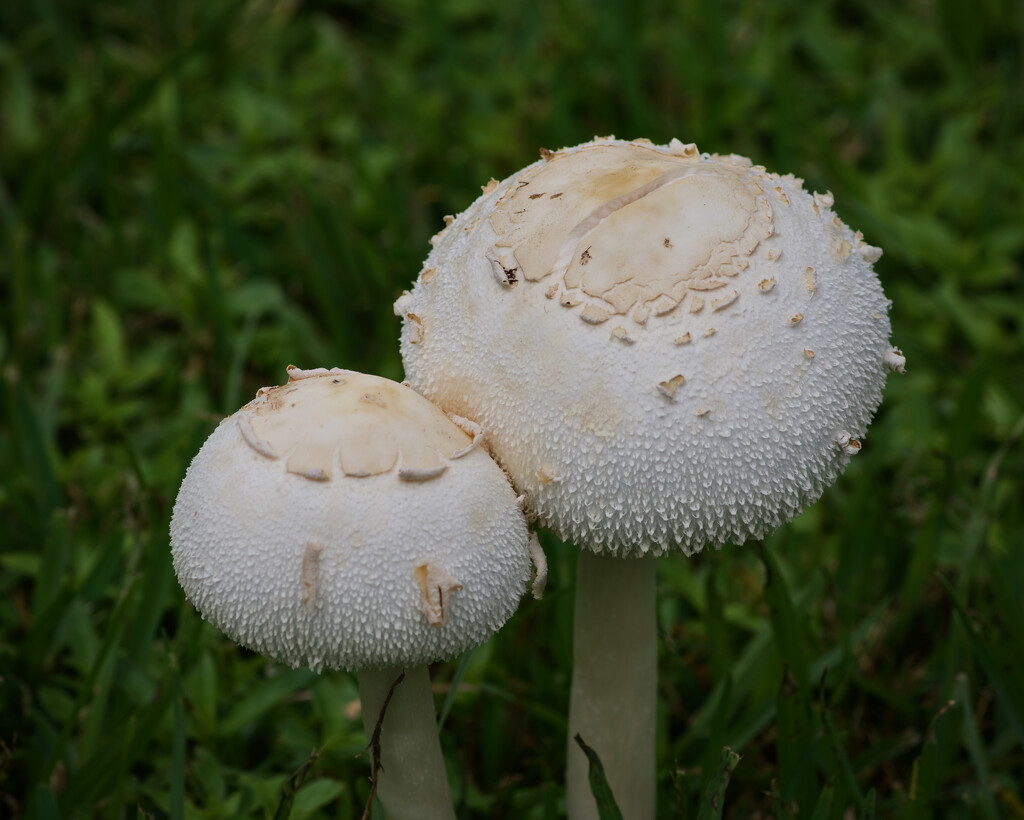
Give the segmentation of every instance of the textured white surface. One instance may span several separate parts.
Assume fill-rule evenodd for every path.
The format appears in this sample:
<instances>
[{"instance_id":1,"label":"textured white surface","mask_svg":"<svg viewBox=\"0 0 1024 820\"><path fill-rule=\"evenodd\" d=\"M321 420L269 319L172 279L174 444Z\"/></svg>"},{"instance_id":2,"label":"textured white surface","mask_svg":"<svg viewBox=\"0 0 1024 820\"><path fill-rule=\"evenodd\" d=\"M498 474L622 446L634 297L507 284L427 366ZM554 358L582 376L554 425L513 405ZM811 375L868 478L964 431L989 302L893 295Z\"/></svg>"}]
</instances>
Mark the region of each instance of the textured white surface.
<instances>
[{"instance_id":1,"label":"textured white surface","mask_svg":"<svg viewBox=\"0 0 1024 820\"><path fill-rule=\"evenodd\" d=\"M554 153L489 189L437 237L415 287L395 304L403 319L402 354L410 384L445 410L481 424L489 447L540 522L581 546L622 555L696 549L763 536L813 502L847 465L850 451L837 445L837 436L862 437L879 403L891 354L888 302L870 265L880 253L834 217L831 194L809 195L794 177L773 175L741 158L699 155L693 146L601 140Z\"/></svg>"},{"instance_id":2,"label":"textured white surface","mask_svg":"<svg viewBox=\"0 0 1024 820\"><path fill-rule=\"evenodd\" d=\"M512 615L528 583L530 568L527 526L507 478L479 446L464 452L471 439L410 388L373 377L347 374L355 394L323 402L324 393L341 389L337 371L260 392L257 399L220 424L192 462L179 493L170 526L174 568L189 599L204 616L236 642L291 665L351 669L414 666L453 656L485 641ZM359 457L379 466L383 451L394 466L371 475L346 475L346 441ZM411 446L419 464L438 462L445 469L402 476L402 465ZM242 429L267 431L266 413L273 412L272 435L255 443ZM320 420L301 401L304 392L318 401ZM445 579L445 589L423 588L423 579ZM303 421L299 429L286 426L290 413Z\"/></svg>"}]
</instances>

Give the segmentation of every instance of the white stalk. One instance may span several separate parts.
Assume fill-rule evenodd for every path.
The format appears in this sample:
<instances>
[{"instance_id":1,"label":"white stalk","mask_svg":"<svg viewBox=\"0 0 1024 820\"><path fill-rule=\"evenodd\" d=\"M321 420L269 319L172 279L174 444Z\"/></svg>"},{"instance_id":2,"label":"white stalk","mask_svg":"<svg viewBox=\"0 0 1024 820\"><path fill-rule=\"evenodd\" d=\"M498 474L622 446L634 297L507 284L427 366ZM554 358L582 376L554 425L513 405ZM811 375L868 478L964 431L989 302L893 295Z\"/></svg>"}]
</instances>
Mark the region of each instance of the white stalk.
<instances>
[{"instance_id":1,"label":"white stalk","mask_svg":"<svg viewBox=\"0 0 1024 820\"><path fill-rule=\"evenodd\" d=\"M598 820L597 807L588 781L588 761L574 739L578 732L586 744L596 751L624 820L649 820L655 816L655 730L657 675L657 646L655 597L655 558L650 555L639 558L617 558L580 550L578 564L574 624L574 664L570 703L567 763L567 804L569 820Z\"/></svg>"},{"instance_id":2,"label":"white stalk","mask_svg":"<svg viewBox=\"0 0 1024 820\"><path fill-rule=\"evenodd\" d=\"M380 735L380 768L377 773L377 796L388 820L456 820L439 740L437 723L429 674L426 665L405 670L405 678L396 686L385 713ZM364 726L368 742L372 739L381 710L392 686L403 670L395 668L357 672Z\"/></svg>"}]
</instances>

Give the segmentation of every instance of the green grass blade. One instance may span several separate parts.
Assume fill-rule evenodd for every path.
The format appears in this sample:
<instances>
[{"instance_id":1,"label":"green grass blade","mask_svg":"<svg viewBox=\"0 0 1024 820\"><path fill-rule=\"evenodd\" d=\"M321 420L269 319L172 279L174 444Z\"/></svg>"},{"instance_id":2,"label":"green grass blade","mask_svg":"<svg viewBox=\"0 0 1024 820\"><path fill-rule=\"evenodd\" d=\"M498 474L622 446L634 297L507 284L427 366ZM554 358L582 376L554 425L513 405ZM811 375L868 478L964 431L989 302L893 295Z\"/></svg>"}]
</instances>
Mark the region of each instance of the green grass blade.
<instances>
[{"instance_id":1,"label":"green grass blade","mask_svg":"<svg viewBox=\"0 0 1024 820\"><path fill-rule=\"evenodd\" d=\"M856 799L862 811L867 811L867 803L859 785L857 776L830 711L823 705L821 715L827 737L839 768L837 774L841 773L847 786Z\"/></svg>"},{"instance_id":2,"label":"green grass blade","mask_svg":"<svg viewBox=\"0 0 1024 820\"><path fill-rule=\"evenodd\" d=\"M121 731L111 733L83 762L81 766L69 777L66 785L60 794L60 804L66 813L73 814L93 805L111 792L121 775L118 765L118 761L130 761L134 764L137 759L131 748L138 739L137 733ZM162 718L167 705L167 698L155 702L151 708L157 707Z\"/></svg>"},{"instance_id":3,"label":"green grass blade","mask_svg":"<svg viewBox=\"0 0 1024 820\"><path fill-rule=\"evenodd\" d=\"M969 686L966 675L959 674L954 687L954 695L962 709L962 739L967 750L978 780L977 796L982 814L987 820L998 820L999 814L993 797L994 792L989 774L985 751L981 734L972 710Z\"/></svg>"},{"instance_id":4,"label":"green grass blade","mask_svg":"<svg viewBox=\"0 0 1024 820\"><path fill-rule=\"evenodd\" d=\"M706 604L702 619L706 627L712 677L716 680L723 680L729 672L729 628L724 615L724 603L719 588L718 577L721 571L721 564L717 563L707 575L705 582Z\"/></svg>"},{"instance_id":5,"label":"green grass blade","mask_svg":"<svg viewBox=\"0 0 1024 820\"><path fill-rule=\"evenodd\" d=\"M600 820L624 820L621 812L617 805L610 786L607 781L601 761L596 751L587 745L578 732L573 739L588 758L588 777L591 790L596 802Z\"/></svg>"},{"instance_id":6,"label":"green grass blade","mask_svg":"<svg viewBox=\"0 0 1024 820\"><path fill-rule=\"evenodd\" d=\"M974 655L984 671L1007 717L1018 744L1024 748L1024 683L1012 664L1001 665L993 655L992 651L974 627L959 597L949 582L941 575L937 574L938 579L946 590L958 616Z\"/></svg>"},{"instance_id":7,"label":"green grass blade","mask_svg":"<svg viewBox=\"0 0 1024 820\"><path fill-rule=\"evenodd\" d=\"M863 803L863 816L864 820L876 820L877 814L877 796L876 791L873 787L865 797Z\"/></svg>"},{"instance_id":8,"label":"green grass blade","mask_svg":"<svg viewBox=\"0 0 1024 820\"><path fill-rule=\"evenodd\" d=\"M9 405L8 410L12 423L14 436L25 472L29 478L35 497L37 518L46 522L51 511L61 505L63 493L57 475L54 453L40 420L38 412L19 373L11 367L5 375Z\"/></svg>"},{"instance_id":9,"label":"green grass blade","mask_svg":"<svg viewBox=\"0 0 1024 820\"><path fill-rule=\"evenodd\" d=\"M908 800L904 808L904 816L909 820L925 820L934 816L936 799L939 787L943 781L957 738L955 729L958 712L964 704L951 700L944 705L932 719L925 734L921 752L913 765Z\"/></svg>"},{"instance_id":10,"label":"green grass blade","mask_svg":"<svg viewBox=\"0 0 1024 820\"><path fill-rule=\"evenodd\" d=\"M134 585L130 583L122 590L122 595L111 615L110 623L93 664L86 677L82 679L76 698L74 714L80 714L94 695L94 689L97 679L103 671L107 657L121 641L127 612L133 597ZM55 745L45 767L45 771L52 771L59 758L65 751L77 727L70 720L62 729L59 742ZM62 803L71 788L61 792ZM83 782L90 779L84 777Z\"/></svg>"},{"instance_id":11,"label":"green grass blade","mask_svg":"<svg viewBox=\"0 0 1024 820\"><path fill-rule=\"evenodd\" d=\"M36 788L36 798L37 816L38 820L60 820L61 814L56 800L51 789L41 785Z\"/></svg>"},{"instance_id":12,"label":"green grass blade","mask_svg":"<svg viewBox=\"0 0 1024 820\"><path fill-rule=\"evenodd\" d=\"M802 691L786 663L776 702L777 728L776 747L777 751L778 783L782 799L786 805L794 803L798 806L810 808L814 804L817 782L813 756L815 745L811 739L817 736L812 718L811 705L806 693Z\"/></svg>"},{"instance_id":13,"label":"green grass blade","mask_svg":"<svg viewBox=\"0 0 1024 820\"><path fill-rule=\"evenodd\" d=\"M459 687L472 659L473 651L469 650L461 656L454 672L447 692L440 711L438 719L438 732L442 730L454 702Z\"/></svg>"},{"instance_id":14,"label":"green grass blade","mask_svg":"<svg viewBox=\"0 0 1024 820\"><path fill-rule=\"evenodd\" d=\"M800 689L806 693L809 689L809 668L804 640L804 629L797 615L790 592L777 560L765 543L760 542L757 549L766 569L767 575L764 595L771 610L770 618L779 652L784 661L788 661L793 675Z\"/></svg>"},{"instance_id":15,"label":"green grass blade","mask_svg":"<svg viewBox=\"0 0 1024 820\"><path fill-rule=\"evenodd\" d=\"M143 553L140 571L139 592L133 614L126 625L125 640L125 650L129 657L141 660L152 645L174 585L174 577L169 546L166 541L154 539L138 548Z\"/></svg>"},{"instance_id":16,"label":"green grass blade","mask_svg":"<svg viewBox=\"0 0 1024 820\"><path fill-rule=\"evenodd\" d=\"M232 735L239 731L246 725L255 721L266 712L279 704L289 695L308 686L317 677L316 673L308 669L289 669L250 687L248 692L226 716L220 725L221 735Z\"/></svg>"},{"instance_id":17,"label":"green grass blade","mask_svg":"<svg viewBox=\"0 0 1024 820\"><path fill-rule=\"evenodd\" d=\"M725 740L728 723L728 717L733 704L733 677L731 673L726 675L724 682L724 687L720 691L711 726L711 732L701 762L703 774L698 793L703 794L711 783L715 773L721 754L720 750L726 745Z\"/></svg>"},{"instance_id":18,"label":"green grass blade","mask_svg":"<svg viewBox=\"0 0 1024 820\"><path fill-rule=\"evenodd\" d=\"M740 760L740 755L734 752L728 747L723 747L719 764L711 781L708 785L696 820L721 820L724 804L724 795L732 774Z\"/></svg>"},{"instance_id":19,"label":"green grass blade","mask_svg":"<svg viewBox=\"0 0 1024 820\"><path fill-rule=\"evenodd\" d=\"M832 805L834 797L834 785L830 780L822 789L818 796L815 806L815 811L810 820L829 820L832 816Z\"/></svg>"},{"instance_id":20,"label":"green grass blade","mask_svg":"<svg viewBox=\"0 0 1024 820\"><path fill-rule=\"evenodd\" d=\"M287 820L291 814L297 795L310 774L322 753L324 749L317 749L312 752L306 762L287 779L282 787L280 801L274 816L273 820Z\"/></svg>"},{"instance_id":21,"label":"green grass blade","mask_svg":"<svg viewBox=\"0 0 1024 820\"><path fill-rule=\"evenodd\" d=\"M186 728L184 706L184 700L180 675L175 668L173 679L173 724L172 757L170 773L170 803L169 814L170 820L183 820L185 807Z\"/></svg>"},{"instance_id":22,"label":"green grass blade","mask_svg":"<svg viewBox=\"0 0 1024 820\"><path fill-rule=\"evenodd\" d=\"M67 569L72 533L69 519L66 511L54 510L50 515L43 546L41 568L36 581L32 604L33 621L38 620L46 609L57 597Z\"/></svg>"}]
</instances>

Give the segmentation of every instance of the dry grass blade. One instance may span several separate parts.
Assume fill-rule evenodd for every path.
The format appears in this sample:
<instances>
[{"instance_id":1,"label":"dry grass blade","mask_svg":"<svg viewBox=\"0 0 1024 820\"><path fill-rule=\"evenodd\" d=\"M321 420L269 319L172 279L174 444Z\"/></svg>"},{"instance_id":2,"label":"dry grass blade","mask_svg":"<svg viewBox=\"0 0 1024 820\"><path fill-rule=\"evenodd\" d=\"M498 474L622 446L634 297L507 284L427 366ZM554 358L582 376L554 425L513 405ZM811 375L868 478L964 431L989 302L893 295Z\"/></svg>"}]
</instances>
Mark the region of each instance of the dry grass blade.
<instances>
[{"instance_id":1,"label":"dry grass blade","mask_svg":"<svg viewBox=\"0 0 1024 820\"><path fill-rule=\"evenodd\" d=\"M283 787L280 801L277 810L274 815L274 820L287 820L290 814L296 794L306 780L323 751L322 747L313 751L305 763L291 775Z\"/></svg>"},{"instance_id":2,"label":"dry grass blade","mask_svg":"<svg viewBox=\"0 0 1024 820\"><path fill-rule=\"evenodd\" d=\"M390 688L379 713L369 744L360 754L364 753L367 749L371 750L372 762L371 785L362 816L362 820L369 820L374 796L376 792L379 772L383 770L381 762L381 750L380 735L387 710L396 688L405 678L404 671L395 679Z\"/></svg>"}]
</instances>

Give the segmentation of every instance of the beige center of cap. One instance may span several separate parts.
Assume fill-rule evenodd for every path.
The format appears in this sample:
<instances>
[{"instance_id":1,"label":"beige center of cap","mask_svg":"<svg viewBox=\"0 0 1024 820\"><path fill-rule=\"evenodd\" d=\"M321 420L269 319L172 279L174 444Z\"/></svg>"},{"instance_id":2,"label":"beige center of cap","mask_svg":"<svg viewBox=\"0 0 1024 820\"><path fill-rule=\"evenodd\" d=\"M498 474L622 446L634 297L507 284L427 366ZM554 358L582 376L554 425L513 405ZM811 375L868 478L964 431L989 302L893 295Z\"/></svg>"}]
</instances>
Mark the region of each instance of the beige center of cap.
<instances>
[{"instance_id":1,"label":"beige center of cap","mask_svg":"<svg viewBox=\"0 0 1024 820\"><path fill-rule=\"evenodd\" d=\"M472 445L471 439L434 406L406 386L378 377L337 370L309 377L296 370L289 384L264 390L236 415L242 435L255 450L271 458L285 458L288 471L314 480L330 480L337 463L346 476L363 477L389 472L397 467L401 478L424 481L446 470L448 460L462 456Z\"/></svg>"},{"instance_id":2,"label":"beige center of cap","mask_svg":"<svg viewBox=\"0 0 1024 820\"><path fill-rule=\"evenodd\" d=\"M567 307L582 305L581 318L595 324L635 308L634 318L643 323L649 313L665 313L677 306L690 291L709 291L723 287L746 266L745 260L771 232L771 209L760 188L750 182L743 166L706 165L694 158L672 157L642 146L596 145L571 153L554 155L548 162L529 171L498 202L491 222L499 236L492 253L508 269L511 249L520 277L530 282L555 277L550 296L560 293L560 301Z\"/></svg>"}]
</instances>

